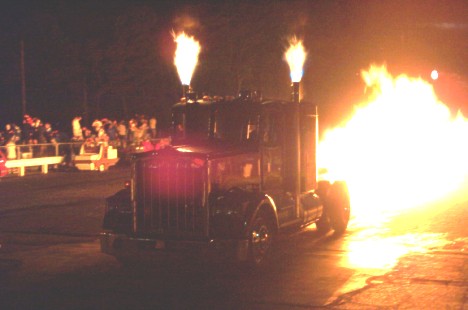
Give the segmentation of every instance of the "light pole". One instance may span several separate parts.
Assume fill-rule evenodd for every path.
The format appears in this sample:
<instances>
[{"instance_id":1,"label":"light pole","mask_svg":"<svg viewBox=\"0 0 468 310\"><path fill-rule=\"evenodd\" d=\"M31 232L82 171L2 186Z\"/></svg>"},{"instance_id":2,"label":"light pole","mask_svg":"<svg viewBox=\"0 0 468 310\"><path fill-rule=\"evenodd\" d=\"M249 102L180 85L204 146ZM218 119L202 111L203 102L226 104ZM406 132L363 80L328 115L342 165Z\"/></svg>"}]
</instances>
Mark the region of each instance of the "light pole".
<instances>
[{"instance_id":1,"label":"light pole","mask_svg":"<svg viewBox=\"0 0 468 310\"><path fill-rule=\"evenodd\" d=\"M22 115L23 117L26 113L26 90L25 71L24 50L24 41L25 40L21 39L20 44L20 66L21 86L21 93L22 111Z\"/></svg>"}]
</instances>

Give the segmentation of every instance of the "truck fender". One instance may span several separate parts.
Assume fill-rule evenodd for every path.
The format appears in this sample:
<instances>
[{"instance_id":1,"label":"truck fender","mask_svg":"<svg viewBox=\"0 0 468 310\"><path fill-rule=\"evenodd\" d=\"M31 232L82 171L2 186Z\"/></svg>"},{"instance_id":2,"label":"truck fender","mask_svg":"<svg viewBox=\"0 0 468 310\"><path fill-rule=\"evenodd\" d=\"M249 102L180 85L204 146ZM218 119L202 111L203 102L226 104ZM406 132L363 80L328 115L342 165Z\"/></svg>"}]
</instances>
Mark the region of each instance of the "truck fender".
<instances>
[{"instance_id":1,"label":"truck fender","mask_svg":"<svg viewBox=\"0 0 468 310\"><path fill-rule=\"evenodd\" d=\"M131 230L132 224L132 211L130 193L130 189L122 189L110 197L106 198L106 206L102 226L104 229L122 232L127 232Z\"/></svg>"},{"instance_id":2,"label":"truck fender","mask_svg":"<svg viewBox=\"0 0 468 310\"><path fill-rule=\"evenodd\" d=\"M276 215L276 209L268 197L259 193L246 190L239 187L233 187L226 191L213 195L210 199L210 204L212 207L212 211L211 230L214 236L225 238L243 238L247 227L252 224L253 219L260 206L264 205L264 208L270 208L272 214Z\"/></svg>"},{"instance_id":3,"label":"truck fender","mask_svg":"<svg viewBox=\"0 0 468 310\"><path fill-rule=\"evenodd\" d=\"M248 191L238 187L234 187L219 195L214 195L210 201L213 207L212 218L212 231L215 235L220 237L241 238L246 238L259 212L266 212L274 222L274 228L278 230L278 221L275 202L268 195L256 192Z\"/></svg>"},{"instance_id":4,"label":"truck fender","mask_svg":"<svg viewBox=\"0 0 468 310\"><path fill-rule=\"evenodd\" d=\"M130 205L130 201L131 197L130 194L130 190L129 188L125 188L120 190L114 194L106 198L106 202L124 206L125 205Z\"/></svg>"},{"instance_id":5,"label":"truck fender","mask_svg":"<svg viewBox=\"0 0 468 310\"><path fill-rule=\"evenodd\" d=\"M245 224L244 236L248 238L248 234L252 227L256 218L260 213L264 213L268 215L272 220L274 224L276 231L279 229L279 223L277 213L277 209L273 199L269 195L265 194L258 194L255 200L251 201L246 213L245 220L246 226Z\"/></svg>"}]
</instances>

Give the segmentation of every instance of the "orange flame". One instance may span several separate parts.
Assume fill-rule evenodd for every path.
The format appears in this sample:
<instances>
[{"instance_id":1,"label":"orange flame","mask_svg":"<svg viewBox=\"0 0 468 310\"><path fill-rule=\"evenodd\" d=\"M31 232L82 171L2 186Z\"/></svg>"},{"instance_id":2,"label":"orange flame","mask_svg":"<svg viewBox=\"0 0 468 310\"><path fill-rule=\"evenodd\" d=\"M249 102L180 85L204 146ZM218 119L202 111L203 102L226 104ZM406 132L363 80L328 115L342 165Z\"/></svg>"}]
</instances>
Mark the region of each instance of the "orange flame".
<instances>
[{"instance_id":1,"label":"orange flame","mask_svg":"<svg viewBox=\"0 0 468 310\"><path fill-rule=\"evenodd\" d=\"M178 73L181 81L183 85L189 85L194 71L198 61L198 56L201 48L198 41L197 41L192 37L187 36L183 31L182 33L176 36L174 32L173 34L174 40L177 44L177 48L175 53L174 62L177 68Z\"/></svg>"},{"instance_id":2,"label":"orange flame","mask_svg":"<svg viewBox=\"0 0 468 310\"><path fill-rule=\"evenodd\" d=\"M289 49L285 52L285 58L290 68L290 73L292 82L300 82L302 78L303 72L303 66L305 61L306 55L303 45L301 40L299 40L294 36L290 41L290 45Z\"/></svg>"},{"instance_id":3,"label":"orange flame","mask_svg":"<svg viewBox=\"0 0 468 310\"><path fill-rule=\"evenodd\" d=\"M354 216L362 215L370 219L370 214L382 213L388 211L419 206L443 198L461 188L468 176L468 120L460 113L454 117L446 105L438 100L431 84L423 80L401 75L395 78L390 75L385 67L371 66L368 71L362 71L362 77L367 87L372 90L367 102L358 105L351 119L341 127L326 132L323 140L320 144L318 154L319 166L328 169L328 178L346 180L350 190Z\"/></svg>"}]
</instances>

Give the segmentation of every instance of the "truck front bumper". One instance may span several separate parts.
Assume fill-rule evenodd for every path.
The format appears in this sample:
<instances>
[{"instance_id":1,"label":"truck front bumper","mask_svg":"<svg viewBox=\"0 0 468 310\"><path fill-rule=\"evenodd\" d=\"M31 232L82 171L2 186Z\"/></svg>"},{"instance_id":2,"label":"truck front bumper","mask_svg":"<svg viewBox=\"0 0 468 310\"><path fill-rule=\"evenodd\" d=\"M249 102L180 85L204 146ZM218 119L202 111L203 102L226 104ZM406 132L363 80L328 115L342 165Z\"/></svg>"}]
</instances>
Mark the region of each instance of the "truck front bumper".
<instances>
[{"instance_id":1,"label":"truck front bumper","mask_svg":"<svg viewBox=\"0 0 468 310\"><path fill-rule=\"evenodd\" d=\"M223 259L229 259L241 262L247 260L248 256L248 240L220 240L212 239L201 241L173 240L161 239L136 238L124 234L120 234L109 232L102 232L100 238L101 252L118 257L130 257L150 259L153 258L181 258L185 257Z\"/></svg>"}]
</instances>

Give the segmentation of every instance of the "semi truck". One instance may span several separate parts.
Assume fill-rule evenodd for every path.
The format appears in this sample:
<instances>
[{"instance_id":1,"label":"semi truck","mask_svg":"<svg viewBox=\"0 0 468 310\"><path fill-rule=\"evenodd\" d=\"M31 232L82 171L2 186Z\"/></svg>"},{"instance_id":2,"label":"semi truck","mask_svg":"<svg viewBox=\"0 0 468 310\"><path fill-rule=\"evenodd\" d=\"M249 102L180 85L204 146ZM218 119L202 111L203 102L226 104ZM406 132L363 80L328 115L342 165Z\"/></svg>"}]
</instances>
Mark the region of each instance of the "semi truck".
<instances>
[{"instance_id":1,"label":"semi truck","mask_svg":"<svg viewBox=\"0 0 468 310\"><path fill-rule=\"evenodd\" d=\"M292 101L263 99L256 91L243 91L236 97L197 97L192 91L172 107L172 134L169 142L156 150L132 155L130 180L125 187L107 199L102 232L100 238L102 252L112 255L124 262L136 257L194 256L200 259L229 259L256 267L264 265L269 259L276 240L280 235L302 230L314 223L319 233L341 235L347 228L350 217L350 198L346 183L341 181L318 180L316 156L318 140L318 110L315 104L298 100L298 86L293 84Z\"/></svg>"}]
</instances>

